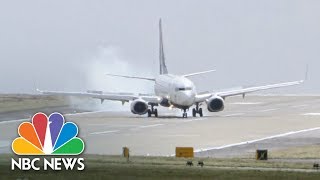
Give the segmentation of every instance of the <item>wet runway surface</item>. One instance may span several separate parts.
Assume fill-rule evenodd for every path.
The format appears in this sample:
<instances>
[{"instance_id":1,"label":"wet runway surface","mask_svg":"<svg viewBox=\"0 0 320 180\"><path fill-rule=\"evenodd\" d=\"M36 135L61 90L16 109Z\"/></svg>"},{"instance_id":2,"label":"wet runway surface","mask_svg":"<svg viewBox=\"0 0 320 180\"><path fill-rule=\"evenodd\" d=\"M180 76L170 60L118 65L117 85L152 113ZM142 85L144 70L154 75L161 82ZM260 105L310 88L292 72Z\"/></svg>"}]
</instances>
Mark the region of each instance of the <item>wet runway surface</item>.
<instances>
[{"instance_id":1,"label":"wet runway surface","mask_svg":"<svg viewBox=\"0 0 320 180\"><path fill-rule=\"evenodd\" d=\"M279 141L290 142L290 146L300 146L307 142L310 144L320 143L319 138L320 133L318 127L320 127L320 96L248 96L244 99L241 97L230 98L226 100L225 109L223 112L215 113L210 113L204 110L204 117L191 117L191 110L188 118L182 118L182 112L178 110L169 110L165 108L158 108L160 118L133 115L130 111L126 109L122 112L115 112L105 111L74 114L72 115L65 115L67 121L72 121L78 124L80 136L85 142L85 153L94 154L121 154L124 146L129 147L131 155L140 155L167 156L175 154L175 146L190 146L195 148L197 156L211 156L222 157L235 156L239 153L245 153L256 147L269 148L276 147L289 146ZM23 120L19 120L9 121L0 121L0 153L11 153L11 143L13 139L17 137L17 128ZM202 109L207 109L204 104Z\"/></svg>"}]
</instances>

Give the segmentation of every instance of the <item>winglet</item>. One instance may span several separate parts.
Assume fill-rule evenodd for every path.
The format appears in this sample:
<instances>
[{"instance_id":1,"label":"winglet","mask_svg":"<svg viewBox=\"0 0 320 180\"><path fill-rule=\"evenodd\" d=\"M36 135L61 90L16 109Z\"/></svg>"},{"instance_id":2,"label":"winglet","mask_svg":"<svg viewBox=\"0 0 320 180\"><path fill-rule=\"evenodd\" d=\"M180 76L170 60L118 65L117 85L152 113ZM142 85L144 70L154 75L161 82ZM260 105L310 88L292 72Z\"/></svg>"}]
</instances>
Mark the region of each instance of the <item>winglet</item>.
<instances>
[{"instance_id":1,"label":"winglet","mask_svg":"<svg viewBox=\"0 0 320 180\"><path fill-rule=\"evenodd\" d=\"M33 86L36 92L42 93L43 92L39 89L38 88L36 81L34 81L33 84Z\"/></svg>"},{"instance_id":2,"label":"winglet","mask_svg":"<svg viewBox=\"0 0 320 180\"><path fill-rule=\"evenodd\" d=\"M39 90L41 89L36 88L36 91L40 93L43 93L43 91Z\"/></svg>"},{"instance_id":3,"label":"winglet","mask_svg":"<svg viewBox=\"0 0 320 180\"><path fill-rule=\"evenodd\" d=\"M309 76L308 78L309 74L308 76L309 72L309 67L307 63L305 70L305 72L304 79L303 79L298 82L303 83L308 80Z\"/></svg>"},{"instance_id":4,"label":"winglet","mask_svg":"<svg viewBox=\"0 0 320 180\"><path fill-rule=\"evenodd\" d=\"M309 68L308 63L306 66L305 74L304 81L308 80Z\"/></svg>"}]
</instances>

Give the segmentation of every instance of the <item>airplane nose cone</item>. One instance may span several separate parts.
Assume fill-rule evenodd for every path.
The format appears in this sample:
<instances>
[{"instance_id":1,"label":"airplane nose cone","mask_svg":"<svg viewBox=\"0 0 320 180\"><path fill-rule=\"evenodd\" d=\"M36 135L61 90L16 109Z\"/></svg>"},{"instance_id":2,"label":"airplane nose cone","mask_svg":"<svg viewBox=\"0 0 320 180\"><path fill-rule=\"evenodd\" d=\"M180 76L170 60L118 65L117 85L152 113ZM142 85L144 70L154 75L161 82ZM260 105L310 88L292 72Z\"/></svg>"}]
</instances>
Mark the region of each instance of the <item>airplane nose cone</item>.
<instances>
[{"instance_id":1,"label":"airplane nose cone","mask_svg":"<svg viewBox=\"0 0 320 180\"><path fill-rule=\"evenodd\" d=\"M183 91L185 92L181 92L177 95L176 102L178 104L184 106L192 106L194 102L195 94L194 92L190 91Z\"/></svg>"}]
</instances>

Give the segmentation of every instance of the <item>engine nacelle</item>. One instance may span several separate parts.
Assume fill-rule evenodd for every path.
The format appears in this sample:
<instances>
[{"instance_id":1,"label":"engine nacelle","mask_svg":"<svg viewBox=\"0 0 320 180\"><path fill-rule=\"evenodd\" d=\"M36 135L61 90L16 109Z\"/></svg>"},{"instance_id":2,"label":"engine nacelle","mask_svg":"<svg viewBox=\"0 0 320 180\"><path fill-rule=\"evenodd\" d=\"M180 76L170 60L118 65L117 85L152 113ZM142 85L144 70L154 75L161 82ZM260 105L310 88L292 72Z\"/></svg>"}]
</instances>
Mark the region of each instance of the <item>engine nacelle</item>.
<instances>
[{"instance_id":1,"label":"engine nacelle","mask_svg":"<svg viewBox=\"0 0 320 180\"><path fill-rule=\"evenodd\" d=\"M214 96L206 100L208 111L213 112L218 112L223 110L224 108L224 99L222 97L218 96Z\"/></svg>"},{"instance_id":2,"label":"engine nacelle","mask_svg":"<svg viewBox=\"0 0 320 180\"><path fill-rule=\"evenodd\" d=\"M148 106L147 102L143 101L145 100L139 99L134 100L131 104L131 111L133 114L137 114L141 115L146 114L148 110Z\"/></svg>"}]
</instances>

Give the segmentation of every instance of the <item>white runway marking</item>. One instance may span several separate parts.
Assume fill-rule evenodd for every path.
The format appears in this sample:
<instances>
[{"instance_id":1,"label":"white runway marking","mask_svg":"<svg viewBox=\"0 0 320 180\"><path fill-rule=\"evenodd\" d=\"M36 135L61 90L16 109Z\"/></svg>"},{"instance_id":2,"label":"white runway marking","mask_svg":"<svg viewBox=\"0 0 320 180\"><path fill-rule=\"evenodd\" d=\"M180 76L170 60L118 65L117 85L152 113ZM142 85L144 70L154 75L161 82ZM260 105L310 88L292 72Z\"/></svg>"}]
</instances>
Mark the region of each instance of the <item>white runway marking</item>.
<instances>
[{"instance_id":1,"label":"white runway marking","mask_svg":"<svg viewBox=\"0 0 320 180\"><path fill-rule=\"evenodd\" d=\"M257 111L260 112L268 112L278 110L280 108L271 108L273 109L268 109Z\"/></svg>"},{"instance_id":2,"label":"white runway marking","mask_svg":"<svg viewBox=\"0 0 320 180\"><path fill-rule=\"evenodd\" d=\"M64 114L62 115L69 116L82 115L91 114L105 112L109 112L111 111L101 110L99 111L93 111L87 112L73 113Z\"/></svg>"},{"instance_id":3,"label":"white runway marking","mask_svg":"<svg viewBox=\"0 0 320 180\"><path fill-rule=\"evenodd\" d=\"M262 102L233 102L235 103L231 103L229 104L238 105L255 105L262 104Z\"/></svg>"},{"instance_id":4,"label":"white runway marking","mask_svg":"<svg viewBox=\"0 0 320 180\"><path fill-rule=\"evenodd\" d=\"M244 115L244 113L233 113L235 114L223 115L223 117L230 117L235 116Z\"/></svg>"},{"instance_id":5,"label":"white runway marking","mask_svg":"<svg viewBox=\"0 0 320 180\"><path fill-rule=\"evenodd\" d=\"M0 124L7 124L12 123L25 121L30 120L29 118L27 119L23 119L13 120L5 121L1 121Z\"/></svg>"},{"instance_id":6,"label":"white runway marking","mask_svg":"<svg viewBox=\"0 0 320 180\"><path fill-rule=\"evenodd\" d=\"M154 127L163 125L165 124L152 124L154 125L149 125L139 126L136 128L143 128Z\"/></svg>"},{"instance_id":7,"label":"white runway marking","mask_svg":"<svg viewBox=\"0 0 320 180\"><path fill-rule=\"evenodd\" d=\"M103 123L98 123L96 124L88 124L88 126L101 126L116 127L137 127L140 125L136 125L122 124L117 124Z\"/></svg>"},{"instance_id":8,"label":"white runway marking","mask_svg":"<svg viewBox=\"0 0 320 180\"><path fill-rule=\"evenodd\" d=\"M112 130L110 131L105 131L97 132L89 133L92 135L107 134L110 133L119 132L119 130Z\"/></svg>"},{"instance_id":9,"label":"white runway marking","mask_svg":"<svg viewBox=\"0 0 320 180\"><path fill-rule=\"evenodd\" d=\"M10 144L10 142L8 141L0 141L0 148L4 148L9 146Z\"/></svg>"},{"instance_id":10,"label":"white runway marking","mask_svg":"<svg viewBox=\"0 0 320 180\"><path fill-rule=\"evenodd\" d=\"M170 112L172 113L163 113L160 115L165 116L174 116L178 113Z\"/></svg>"},{"instance_id":11,"label":"white runway marking","mask_svg":"<svg viewBox=\"0 0 320 180\"><path fill-rule=\"evenodd\" d=\"M1 121L0 124L5 124L18 122L27 121L31 121L31 119L32 117L28 118L13 120ZM93 111L89 112L85 112L77 113L71 114L73 113L66 114L62 114L66 116L81 115L90 114L104 112L109 112L107 111Z\"/></svg>"},{"instance_id":12,"label":"white runway marking","mask_svg":"<svg viewBox=\"0 0 320 180\"><path fill-rule=\"evenodd\" d=\"M304 114L301 115L310 116L320 116L320 113L306 113Z\"/></svg>"},{"instance_id":13,"label":"white runway marking","mask_svg":"<svg viewBox=\"0 0 320 180\"><path fill-rule=\"evenodd\" d=\"M162 137L198 137L201 135L197 134L174 134L170 135L159 135Z\"/></svg>"},{"instance_id":14,"label":"white runway marking","mask_svg":"<svg viewBox=\"0 0 320 180\"><path fill-rule=\"evenodd\" d=\"M129 129L132 130L136 130L146 128L155 127L165 125L163 124L151 124L153 125L149 125L139 126L135 128Z\"/></svg>"},{"instance_id":15,"label":"white runway marking","mask_svg":"<svg viewBox=\"0 0 320 180\"><path fill-rule=\"evenodd\" d=\"M184 120L181 122L188 122L197 121L206 120L208 118L194 118L196 119Z\"/></svg>"},{"instance_id":16,"label":"white runway marking","mask_svg":"<svg viewBox=\"0 0 320 180\"><path fill-rule=\"evenodd\" d=\"M232 147L248 144L249 144L265 140L267 140L275 138L282 137L295 134L311 131L318 130L320 130L320 127L314 127L316 128L304 129L305 130L292 131L285 133L271 136L254 140L247 141L238 143L231 144L217 147L206 148L200 149L195 150L194 152L200 152L212 150L217 150Z\"/></svg>"},{"instance_id":17,"label":"white runway marking","mask_svg":"<svg viewBox=\"0 0 320 180\"><path fill-rule=\"evenodd\" d=\"M296 105L294 106L290 106L293 108L306 107L309 105Z\"/></svg>"}]
</instances>

